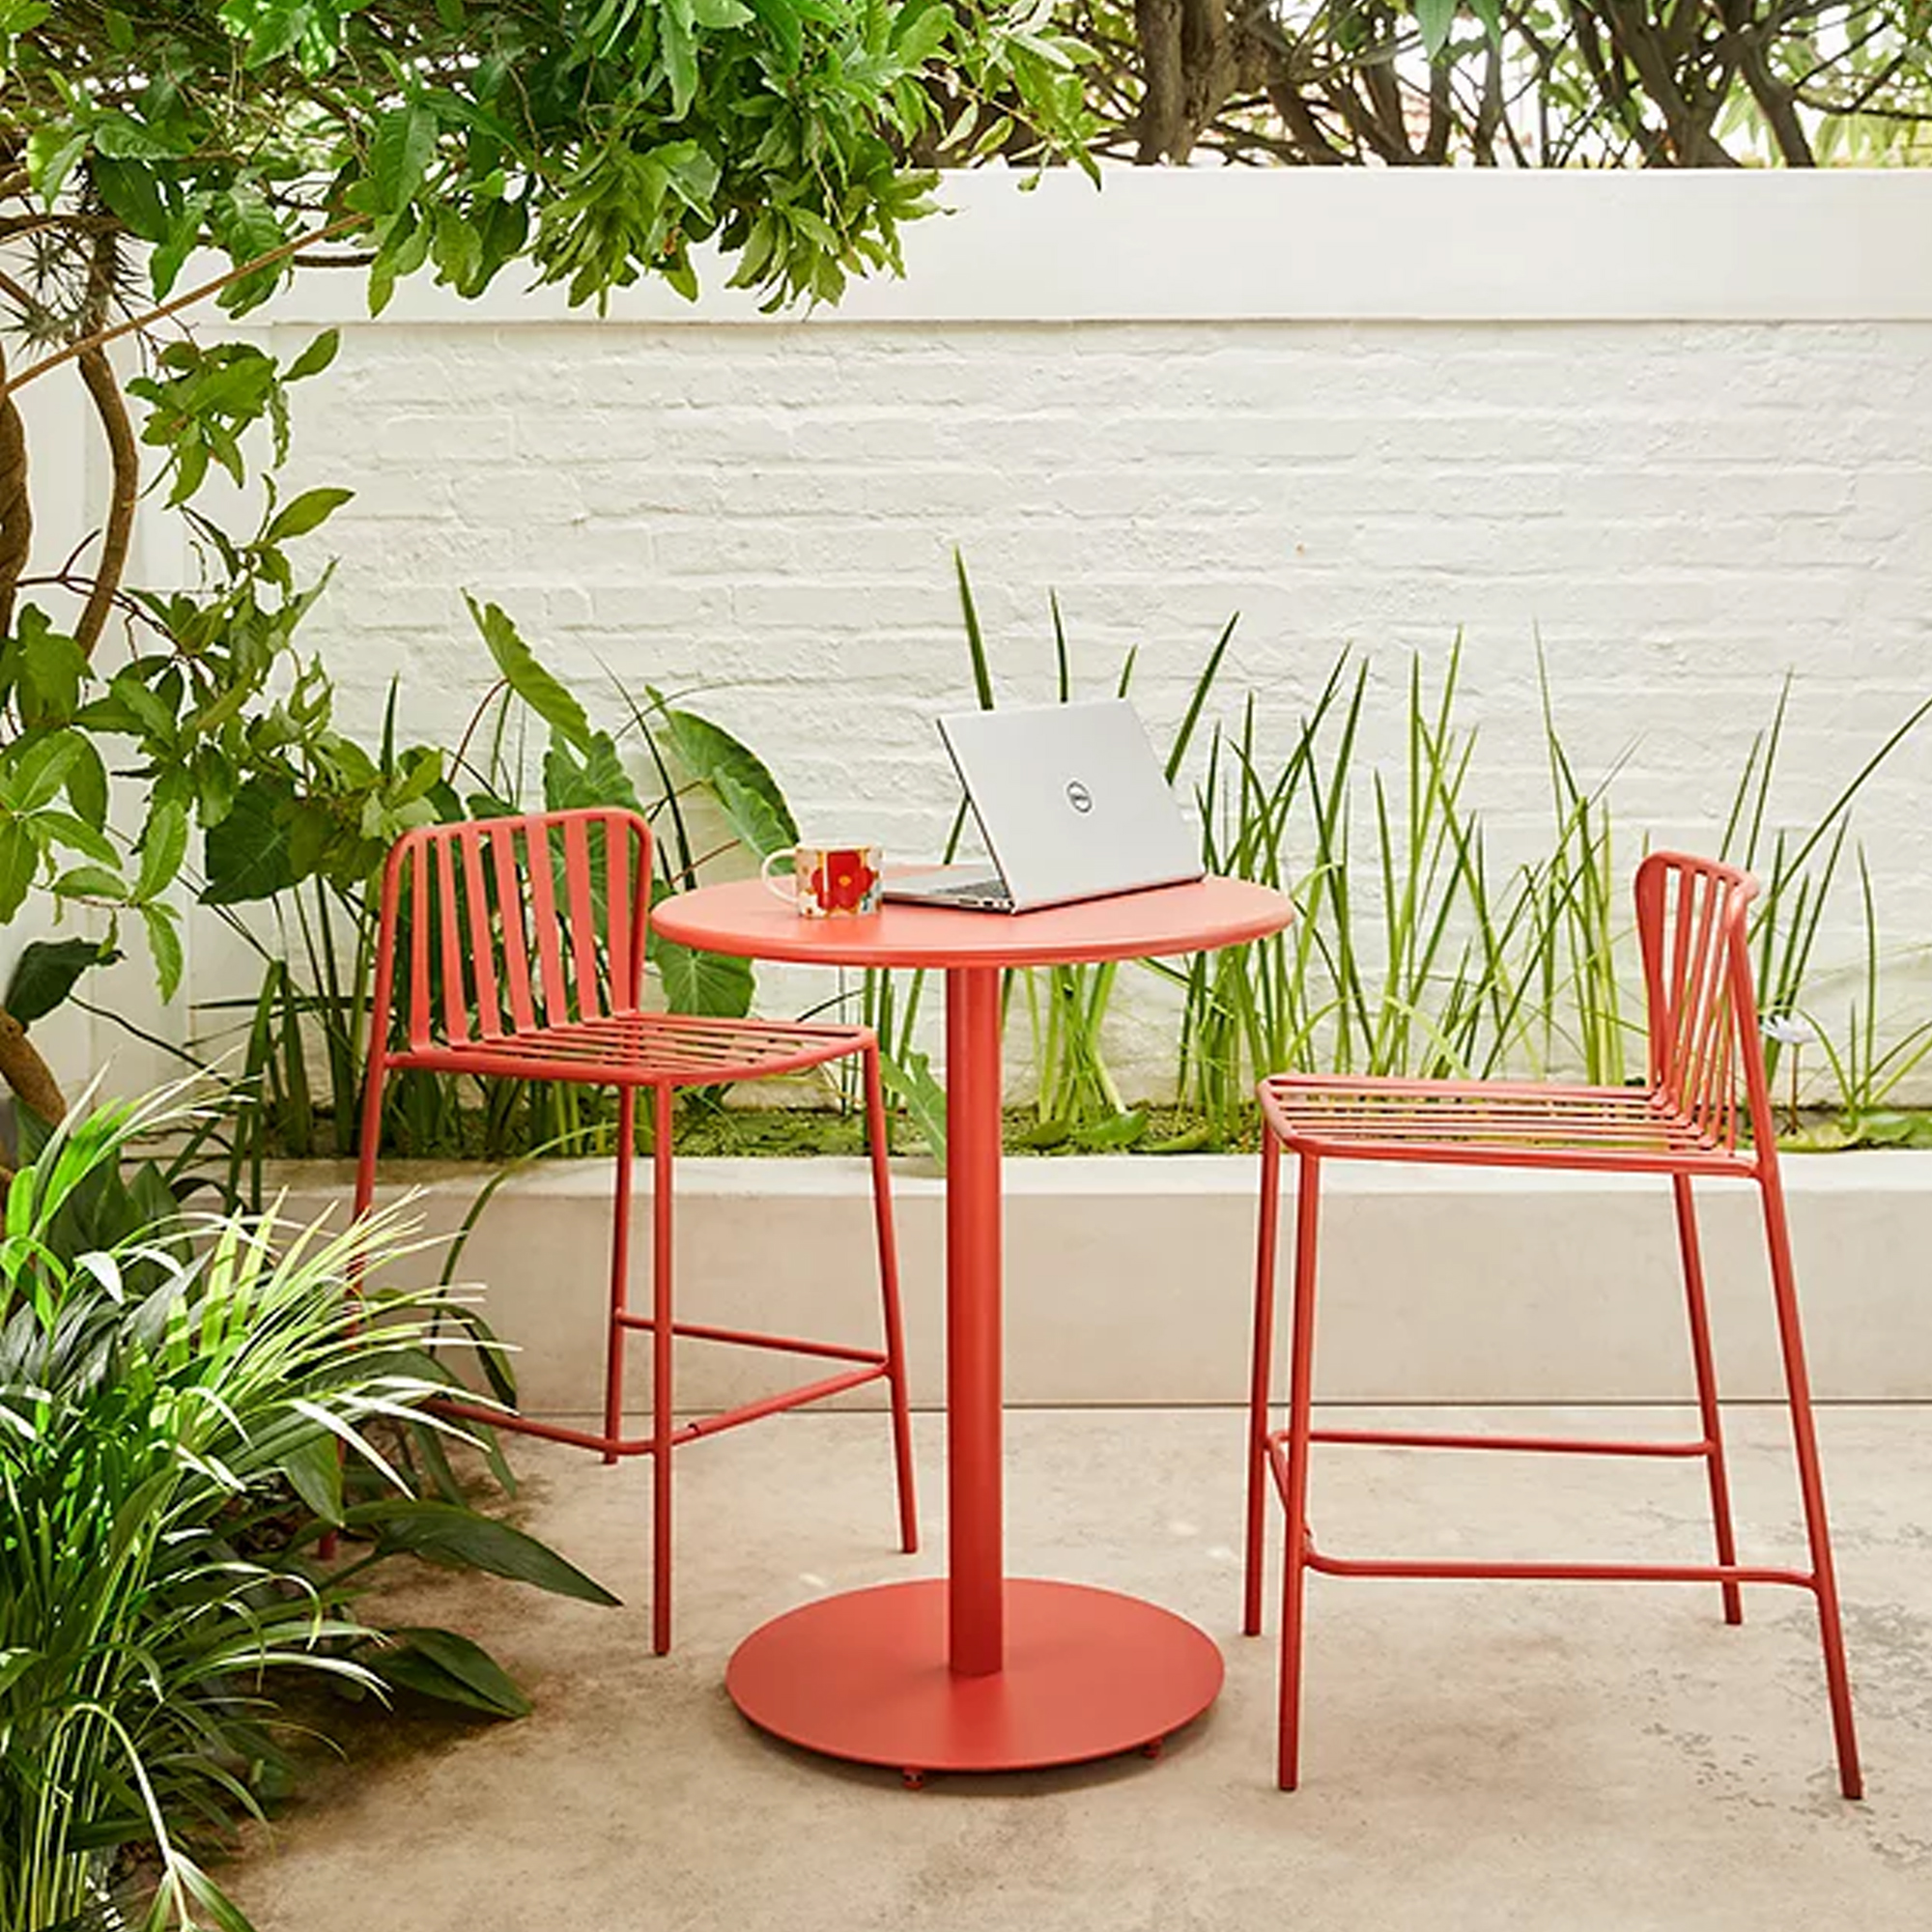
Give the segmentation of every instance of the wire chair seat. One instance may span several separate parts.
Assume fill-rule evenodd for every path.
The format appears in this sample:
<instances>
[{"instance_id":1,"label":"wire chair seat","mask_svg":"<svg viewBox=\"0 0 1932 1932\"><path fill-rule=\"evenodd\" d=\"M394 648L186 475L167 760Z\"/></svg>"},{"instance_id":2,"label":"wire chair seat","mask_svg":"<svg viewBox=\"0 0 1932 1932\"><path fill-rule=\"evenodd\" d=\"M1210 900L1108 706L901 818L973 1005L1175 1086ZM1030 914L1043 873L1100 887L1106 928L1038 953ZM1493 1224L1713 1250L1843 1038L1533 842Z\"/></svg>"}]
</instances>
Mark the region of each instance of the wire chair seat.
<instances>
[{"instance_id":1,"label":"wire chair seat","mask_svg":"<svg viewBox=\"0 0 1932 1932\"><path fill-rule=\"evenodd\" d=\"M461 1040L413 1044L389 1056L389 1066L604 1085L708 1085L785 1075L862 1052L873 1041L866 1027L631 1011Z\"/></svg>"},{"instance_id":2,"label":"wire chair seat","mask_svg":"<svg viewBox=\"0 0 1932 1932\"><path fill-rule=\"evenodd\" d=\"M1283 1142L1300 1151L1360 1159L1747 1175L1754 1167L1749 1151L1725 1144L1708 1122L1700 1122L1660 1089L1611 1088L1526 1082L1462 1082L1287 1074L1268 1077L1259 1089L1266 1122Z\"/></svg>"}]
</instances>

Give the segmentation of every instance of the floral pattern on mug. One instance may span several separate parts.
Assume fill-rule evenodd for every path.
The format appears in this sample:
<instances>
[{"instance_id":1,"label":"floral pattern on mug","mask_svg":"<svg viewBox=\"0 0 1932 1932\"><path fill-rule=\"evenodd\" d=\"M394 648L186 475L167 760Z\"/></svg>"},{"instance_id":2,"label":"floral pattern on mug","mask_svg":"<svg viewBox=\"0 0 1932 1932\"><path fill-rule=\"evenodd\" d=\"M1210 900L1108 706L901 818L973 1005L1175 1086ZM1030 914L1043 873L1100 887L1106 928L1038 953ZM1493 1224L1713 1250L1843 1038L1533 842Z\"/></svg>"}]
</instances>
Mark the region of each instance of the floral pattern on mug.
<instances>
[{"instance_id":1,"label":"floral pattern on mug","mask_svg":"<svg viewBox=\"0 0 1932 1932\"><path fill-rule=\"evenodd\" d=\"M858 913L875 909L881 875L868 862L865 849L846 848L826 850L810 875L810 888L821 910L827 913Z\"/></svg>"}]
</instances>

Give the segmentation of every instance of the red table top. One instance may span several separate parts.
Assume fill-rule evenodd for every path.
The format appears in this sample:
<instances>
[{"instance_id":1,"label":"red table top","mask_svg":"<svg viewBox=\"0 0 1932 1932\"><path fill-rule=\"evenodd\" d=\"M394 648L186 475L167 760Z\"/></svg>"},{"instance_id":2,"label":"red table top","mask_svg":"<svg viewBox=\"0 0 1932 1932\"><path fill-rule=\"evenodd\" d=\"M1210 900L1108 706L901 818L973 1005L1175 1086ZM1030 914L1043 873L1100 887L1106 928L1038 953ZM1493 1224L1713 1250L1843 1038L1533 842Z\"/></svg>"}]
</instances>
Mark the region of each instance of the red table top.
<instances>
[{"instance_id":1,"label":"red table top","mask_svg":"<svg viewBox=\"0 0 1932 1932\"><path fill-rule=\"evenodd\" d=\"M652 926L667 938L696 949L766 960L855 967L994 968L1165 956L1223 948L1271 934L1292 923L1293 906L1285 895L1249 882L1211 876L1206 880L1014 915L889 901L876 915L803 919L756 879L707 887L665 898L651 913Z\"/></svg>"}]
</instances>

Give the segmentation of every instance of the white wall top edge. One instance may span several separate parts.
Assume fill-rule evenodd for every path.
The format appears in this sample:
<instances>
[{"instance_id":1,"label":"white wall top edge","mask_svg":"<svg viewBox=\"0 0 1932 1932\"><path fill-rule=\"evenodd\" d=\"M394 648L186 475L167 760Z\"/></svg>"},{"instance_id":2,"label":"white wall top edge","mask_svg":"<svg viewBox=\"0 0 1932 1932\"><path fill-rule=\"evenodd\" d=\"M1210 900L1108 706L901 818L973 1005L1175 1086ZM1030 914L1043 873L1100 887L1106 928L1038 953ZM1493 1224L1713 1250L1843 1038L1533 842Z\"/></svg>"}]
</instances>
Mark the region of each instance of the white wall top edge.
<instances>
[{"instance_id":1,"label":"white wall top edge","mask_svg":"<svg viewBox=\"0 0 1932 1932\"><path fill-rule=\"evenodd\" d=\"M938 195L950 212L903 230L906 276L855 282L840 307L811 316L812 327L851 324L1251 320L1530 321L1913 321L1932 318L1932 171L1806 171L1146 170L1109 169L1098 190L1074 170L1052 170L1030 192L1013 172L980 170L947 175ZM383 320L396 324L597 324L595 307L572 311L557 289L526 292L510 274L473 302L433 286L425 273L400 286ZM656 282L613 295L609 319L621 323L767 323L748 294L724 289L715 262L700 264L706 293L693 305ZM367 322L364 277L357 271L305 273L261 316L291 325Z\"/></svg>"},{"instance_id":2,"label":"white wall top edge","mask_svg":"<svg viewBox=\"0 0 1932 1932\"><path fill-rule=\"evenodd\" d=\"M1253 1198L1258 1181L1254 1154L1112 1155L1007 1156L1002 1186L1007 1200L1133 1196L1138 1199ZM1324 1174L1323 1186L1346 1195L1590 1195L1658 1192L1659 1177L1585 1171L1552 1171L1335 1161ZM679 1191L730 1199L858 1197L869 1192L869 1168L860 1156L678 1156ZM1786 1190L1792 1197L1862 1196L1922 1199L1932 1192L1932 1152L1898 1149L1787 1156L1780 1165ZM611 1169L607 1157L539 1161L503 1182L505 1191L524 1198L609 1200ZM381 1177L383 1197L409 1194L470 1199L491 1169L479 1162L386 1162ZM268 1184L300 1193L352 1193L355 1176L353 1161L282 1161L270 1163ZM943 1195L943 1177L925 1158L895 1158L894 1189L909 1196ZM1711 1198L1738 1192L1744 1182L1721 1178L1705 1188Z\"/></svg>"}]
</instances>

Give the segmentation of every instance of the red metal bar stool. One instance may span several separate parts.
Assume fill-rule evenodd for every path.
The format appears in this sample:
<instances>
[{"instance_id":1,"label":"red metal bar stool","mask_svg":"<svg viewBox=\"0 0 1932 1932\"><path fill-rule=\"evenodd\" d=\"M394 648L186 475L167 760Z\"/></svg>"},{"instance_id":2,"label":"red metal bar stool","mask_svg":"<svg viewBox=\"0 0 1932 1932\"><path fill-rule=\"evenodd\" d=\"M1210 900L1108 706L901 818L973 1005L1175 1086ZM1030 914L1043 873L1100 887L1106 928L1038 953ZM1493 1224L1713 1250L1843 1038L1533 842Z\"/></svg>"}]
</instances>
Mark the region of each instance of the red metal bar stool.
<instances>
[{"instance_id":1,"label":"red metal bar stool","mask_svg":"<svg viewBox=\"0 0 1932 1932\"><path fill-rule=\"evenodd\" d=\"M1298 1780L1305 1576L1310 1570L1342 1577L1718 1582L1726 1623L1742 1622L1740 1585L1776 1582L1809 1591L1816 1602L1842 1794L1860 1798L1861 1782L1780 1176L1747 943L1747 913L1756 884L1735 868L1674 853L1656 853L1638 868L1634 895L1648 1007L1649 1076L1645 1089L1278 1075L1260 1084L1264 1127L1251 1392L1244 1618L1247 1634L1261 1632L1264 1490L1271 1477L1287 1513L1279 1699L1278 1783L1292 1790ZM1316 1429L1311 1426L1320 1179L1330 1158L1626 1172L1669 1176L1673 1194L1702 1427L1697 1440L1665 1442ZM1707 1471L1718 1561L1709 1565L1455 1562L1341 1558L1317 1549L1306 1519L1310 1449L1321 1443L1701 1459ZM1741 1565L1735 1548L1692 1190L1695 1177L1745 1179L1759 1188L1808 1547L1808 1569ZM1298 1156L1287 1429L1268 1427L1281 1151ZM1740 1146L1737 1080L1742 1075L1750 1143Z\"/></svg>"},{"instance_id":2,"label":"red metal bar stool","mask_svg":"<svg viewBox=\"0 0 1932 1932\"><path fill-rule=\"evenodd\" d=\"M876 1037L867 1028L647 1013L640 1005L651 886L651 833L640 816L616 809L590 809L415 829L391 848L384 874L355 1200L358 1214L373 1198L384 1082L391 1070L413 1069L611 1086L620 1092L602 1429L582 1430L452 1402L447 1412L617 1458L644 1454L653 1458L653 1646L662 1655L670 1639L672 1449L703 1436L884 1378L889 1386L902 1548L917 1549L917 1521L885 1118ZM672 1308L672 1096L676 1090L788 1074L852 1055L862 1056L884 1327L882 1350L678 1321ZM844 1364L834 1374L724 1411L678 1423L673 1412L672 1345L676 1336L740 1345ZM650 1313L632 1312L628 1294L636 1093L653 1092L652 1292ZM625 1340L634 1330L652 1337L651 1431L640 1437L621 1435ZM391 1043L398 950L407 951L408 984L400 1003L403 1044Z\"/></svg>"}]
</instances>

